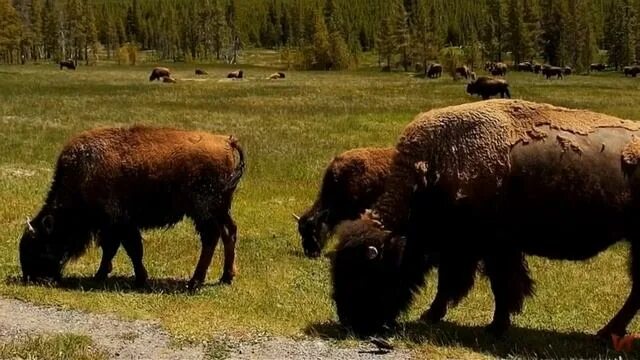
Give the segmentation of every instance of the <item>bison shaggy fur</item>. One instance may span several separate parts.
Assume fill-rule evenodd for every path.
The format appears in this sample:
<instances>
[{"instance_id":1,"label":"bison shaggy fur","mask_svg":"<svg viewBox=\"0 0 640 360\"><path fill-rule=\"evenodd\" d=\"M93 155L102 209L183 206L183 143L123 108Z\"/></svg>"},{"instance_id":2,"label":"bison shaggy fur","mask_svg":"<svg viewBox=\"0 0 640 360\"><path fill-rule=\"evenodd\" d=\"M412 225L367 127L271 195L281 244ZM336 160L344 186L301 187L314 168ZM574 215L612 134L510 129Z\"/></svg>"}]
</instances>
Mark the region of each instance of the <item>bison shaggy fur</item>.
<instances>
[{"instance_id":1,"label":"bison shaggy fur","mask_svg":"<svg viewBox=\"0 0 640 360\"><path fill-rule=\"evenodd\" d=\"M430 65L427 71L427 77L432 78L436 78L441 76L443 69L442 65L440 64L435 63Z\"/></svg>"},{"instance_id":2,"label":"bison shaggy fur","mask_svg":"<svg viewBox=\"0 0 640 360\"><path fill-rule=\"evenodd\" d=\"M171 70L165 67L157 67L152 70L152 71L150 75L149 81L160 80L161 80L165 77L171 77Z\"/></svg>"},{"instance_id":3,"label":"bison shaggy fur","mask_svg":"<svg viewBox=\"0 0 640 360\"><path fill-rule=\"evenodd\" d=\"M628 76L636 77L639 72L640 74L640 66L635 65L633 66L627 66L623 68L623 72L626 78L627 75Z\"/></svg>"},{"instance_id":4,"label":"bison shaggy fur","mask_svg":"<svg viewBox=\"0 0 640 360\"><path fill-rule=\"evenodd\" d=\"M309 257L318 257L325 246L328 238L333 232L337 224L343 221L356 219L368 208L372 206L384 189L384 183L388 174L392 156L395 152L395 148L359 148L346 151L334 157L325 169L320 189L314 202L298 219L298 230L302 240L302 245L305 255Z\"/></svg>"},{"instance_id":5,"label":"bison shaggy fur","mask_svg":"<svg viewBox=\"0 0 640 360\"><path fill-rule=\"evenodd\" d=\"M72 70L76 70L76 63L72 60L63 60L59 62L60 70L62 70L65 68Z\"/></svg>"},{"instance_id":6,"label":"bison shaggy fur","mask_svg":"<svg viewBox=\"0 0 640 360\"><path fill-rule=\"evenodd\" d=\"M473 80L467 84L466 90L468 94L472 95L476 94L482 96L483 99L488 99L492 96L500 95L503 99L505 97L510 98L509 86L507 81L502 79L496 79L488 77L482 76L474 80Z\"/></svg>"},{"instance_id":7,"label":"bison shaggy fur","mask_svg":"<svg viewBox=\"0 0 640 360\"><path fill-rule=\"evenodd\" d=\"M629 242L631 292L621 310L597 333L609 341L613 334L622 335L640 307L640 188L640 124L604 114L518 100L498 99L436 109L420 114L404 130L398 141L384 192L362 218L342 225L338 231L339 243L331 263L333 294L340 322L361 333L374 332L395 321L398 315L409 307L415 293L422 287L429 268L427 258L438 256L438 291L430 308L421 318L433 322L443 319L448 308L464 298L473 286L479 262L489 279L495 302L493 320L487 329L499 335L510 327L512 314L521 312L525 297L534 295L534 283L529 275L525 255L534 255L551 259L585 261L621 241ZM418 167L424 175L415 177Z\"/></svg>"},{"instance_id":8,"label":"bison shaggy fur","mask_svg":"<svg viewBox=\"0 0 640 360\"><path fill-rule=\"evenodd\" d=\"M59 154L51 186L43 206L32 220L28 221L19 246L20 260L24 280L60 279L64 266L72 259L80 257L95 239L102 249L102 260L95 277L104 280L112 270L112 259L122 243L133 264L137 286L144 286L148 276L142 261L143 250L141 230L172 226L186 216L193 220L202 244L202 250L194 274L189 283L190 288L195 288L204 282L218 239L222 237L224 248L224 268L221 281L230 284L236 272L235 261L236 226L230 215L233 194L243 174L244 154L237 140L232 136L217 135L203 132L137 126L129 128L110 128L89 130L70 139Z\"/></svg>"}]
</instances>

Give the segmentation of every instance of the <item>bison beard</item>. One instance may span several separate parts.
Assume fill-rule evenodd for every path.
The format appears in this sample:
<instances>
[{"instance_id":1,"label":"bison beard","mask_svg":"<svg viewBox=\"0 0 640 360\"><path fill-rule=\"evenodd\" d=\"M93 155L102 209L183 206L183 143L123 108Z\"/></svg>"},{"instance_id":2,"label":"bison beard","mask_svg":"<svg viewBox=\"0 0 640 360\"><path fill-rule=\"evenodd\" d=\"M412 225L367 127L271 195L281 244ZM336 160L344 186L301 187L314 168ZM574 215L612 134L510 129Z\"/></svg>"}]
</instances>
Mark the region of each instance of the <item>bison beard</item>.
<instances>
[{"instance_id":1,"label":"bison beard","mask_svg":"<svg viewBox=\"0 0 640 360\"><path fill-rule=\"evenodd\" d=\"M201 255L189 285L192 290L203 283L218 240L222 237L224 248L224 269L221 281L230 284L235 274L235 257L236 227L229 213L234 192L244 172L244 154L235 138L201 132L192 132L169 129L135 127L127 129L97 129L82 133L69 141L59 156L50 191L40 212L28 223L20 242L20 258L24 280L60 279L62 270L68 260L80 257L95 237L102 248L102 260L95 277L104 280L112 270L111 262L121 243L132 261L138 286L145 285L148 276L142 261L143 249L140 231L145 229L172 226L186 216L193 220L202 242Z\"/></svg>"},{"instance_id":2,"label":"bison beard","mask_svg":"<svg viewBox=\"0 0 640 360\"><path fill-rule=\"evenodd\" d=\"M509 327L512 315L522 310L524 299L535 292L524 257L528 254L554 259L581 261L591 258L624 238L630 242L632 292L621 309L598 334L607 339L613 334L622 335L640 307L640 237L637 220L640 215L640 139L640 124L602 114L516 100L491 100L434 110L421 114L406 128L396 147L399 155L394 158L385 191L367 215L339 231L339 244L332 265L333 292L340 321L363 333L378 331L382 325L395 321L397 315L409 306L414 292L419 288L429 267L425 257L439 256L438 292L429 310L421 318L437 322L444 317L448 308L464 297L472 287L479 262L483 262L495 300L493 320L488 329L499 335ZM368 260L371 253L379 253L380 259ZM456 220L456 226L450 227L446 221ZM415 178L416 168L423 174Z\"/></svg>"},{"instance_id":3,"label":"bison beard","mask_svg":"<svg viewBox=\"0 0 640 360\"><path fill-rule=\"evenodd\" d=\"M356 219L367 208L371 207L383 190L385 180L388 174L392 156L395 152L395 148L359 148L346 151L334 158L325 170L320 190L314 203L303 215L298 218L298 230L302 239L302 245L305 255L309 257L318 257L325 246L328 238L333 232L337 224L342 221Z\"/></svg>"}]
</instances>

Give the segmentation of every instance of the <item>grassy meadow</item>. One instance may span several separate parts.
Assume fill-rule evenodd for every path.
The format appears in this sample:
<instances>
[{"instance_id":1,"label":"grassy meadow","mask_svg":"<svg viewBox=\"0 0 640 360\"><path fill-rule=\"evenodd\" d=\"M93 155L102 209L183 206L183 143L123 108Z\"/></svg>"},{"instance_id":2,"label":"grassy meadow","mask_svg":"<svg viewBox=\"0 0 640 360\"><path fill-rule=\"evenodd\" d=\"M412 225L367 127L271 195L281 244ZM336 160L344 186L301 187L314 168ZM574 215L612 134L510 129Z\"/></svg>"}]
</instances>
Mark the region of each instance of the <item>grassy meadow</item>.
<instances>
[{"instance_id":1,"label":"grassy meadow","mask_svg":"<svg viewBox=\"0 0 640 360\"><path fill-rule=\"evenodd\" d=\"M37 303L118 315L125 318L158 320L178 341L205 342L222 333L243 336L258 334L329 337L347 345L352 339L339 330L330 294L328 258L309 260L303 256L291 212L301 213L314 200L323 169L334 154L358 146L391 146L404 126L421 110L479 100L465 94L464 83L445 76L436 80L416 79L405 73L384 73L366 70L350 72L287 72L286 80L270 81L264 78L275 70L267 67L243 66L247 80L230 82L223 78L231 68L204 66L210 76L196 80L192 65L169 64L179 82L175 84L150 83L147 77L152 66L80 66L76 72L62 71L53 65L0 66L0 295ZM17 281L20 271L17 246L27 216L36 214L48 189L56 156L66 139L81 130L101 126L123 126L134 123L236 134L247 154L247 170L237 191L232 213L238 225L237 278L232 286L215 285L221 273L221 243L209 272L206 287L194 295L181 292L195 267L201 245L189 220L171 229L145 232L145 263L151 279L152 291L139 292L132 289L132 267L122 248L116 257L112 277L105 285L90 281L99 264L100 251L94 249L66 269L63 287L25 286ZM627 247L623 243L586 262L576 263L529 258L532 275L537 283L537 296L526 301L524 313L514 318L514 327L505 339L497 341L485 335L482 327L490 322L494 303L486 280L481 279L468 298L449 313L444 324L430 327L415 322L434 296L434 275L404 320L405 327L392 339L414 349L417 358L552 357L614 357L618 354L591 336L617 312L628 294ZM624 78L621 74L607 73L547 81L532 74L508 73L512 97L598 111L640 121L640 79ZM640 333L640 323L636 320L629 330Z\"/></svg>"}]
</instances>

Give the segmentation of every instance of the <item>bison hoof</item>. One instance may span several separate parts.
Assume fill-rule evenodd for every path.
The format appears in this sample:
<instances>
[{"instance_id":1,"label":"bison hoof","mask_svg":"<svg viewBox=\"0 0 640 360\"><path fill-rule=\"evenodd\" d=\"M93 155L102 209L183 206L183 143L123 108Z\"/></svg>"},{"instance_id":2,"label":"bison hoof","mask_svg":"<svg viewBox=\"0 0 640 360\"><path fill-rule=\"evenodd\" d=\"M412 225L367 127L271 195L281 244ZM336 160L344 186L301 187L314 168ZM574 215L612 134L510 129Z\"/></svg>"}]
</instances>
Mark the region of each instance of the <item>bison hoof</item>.
<instances>
[{"instance_id":1,"label":"bison hoof","mask_svg":"<svg viewBox=\"0 0 640 360\"><path fill-rule=\"evenodd\" d=\"M494 321L485 328L486 332L496 337L502 337L506 332L510 325L510 321L502 321L500 322Z\"/></svg>"},{"instance_id":2,"label":"bison hoof","mask_svg":"<svg viewBox=\"0 0 640 360\"><path fill-rule=\"evenodd\" d=\"M612 334L613 335L623 336L627 334L625 329L614 329L613 327L609 326L605 326L604 328L600 329L597 333L597 337L606 342L610 342L612 338Z\"/></svg>"},{"instance_id":3,"label":"bison hoof","mask_svg":"<svg viewBox=\"0 0 640 360\"><path fill-rule=\"evenodd\" d=\"M234 276L229 274L223 274L221 278L220 279L220 283L222 284L231 285L233 280Z\"/></svg>"},{"instance_id":4,"label":"bison hoof","mask_svg":"<svg viewBox=\"0 0 640 360\"><path fill-rule=\"evenodd\" d=\"M106 281L108 277L108 273L102 271L98 271L94 276L94 280L98 282L102 282Z\"/></svg>"},{"instance_id":5,"label":"bison hoof","mask_svg":"<svg viewBox=\"0 0 640 360\"><path fill-rule=\"evenodd\" d=\"M190 292L194 292L201 288L204 282L201 280L192 279L188 282L187 286L187 290Z\"/></svg>"}]
</instances>

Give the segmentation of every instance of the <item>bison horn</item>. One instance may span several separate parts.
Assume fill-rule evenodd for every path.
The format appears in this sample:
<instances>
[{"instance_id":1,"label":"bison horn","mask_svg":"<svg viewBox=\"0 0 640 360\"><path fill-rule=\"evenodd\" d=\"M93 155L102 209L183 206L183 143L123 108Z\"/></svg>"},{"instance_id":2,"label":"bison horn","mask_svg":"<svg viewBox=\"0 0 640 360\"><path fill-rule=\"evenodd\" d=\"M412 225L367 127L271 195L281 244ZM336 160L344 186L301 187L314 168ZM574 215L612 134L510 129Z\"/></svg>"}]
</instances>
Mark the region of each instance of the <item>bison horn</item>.
<instances>
[{"instance_id":1,"label":"bison horn","mask_svg":"<svg viewBox=\"0 0 640 360\"><path fill-rule=\"evenodd\" d=\"M292 215L296 221L300 221L300 216L299 216L294 213L292 213Z\"/></svg>"},{"instance_id":2,"label":"bison horn","mask_svg":"<svg viewBox=\"0 0 640 360\"><path fill-rule=\"evenodd\" d=\"M35 233L35 229L34 228L31 224L31 222L29 218L27 216L26 220L26 224L28 228L29 231L33 233Z\"/></svg>"},{"instance_id":3,"label":"bison horn","mask_svg":"<svg viewBox=\"0 0 640 360\"><path fill-rule=\"evenodd\" d=\"M367 258L370 260L372 260L376 258L378 254L378 250L377 248L373 246L369 246L367 249Z\"/></svg>"}]
</instances>

